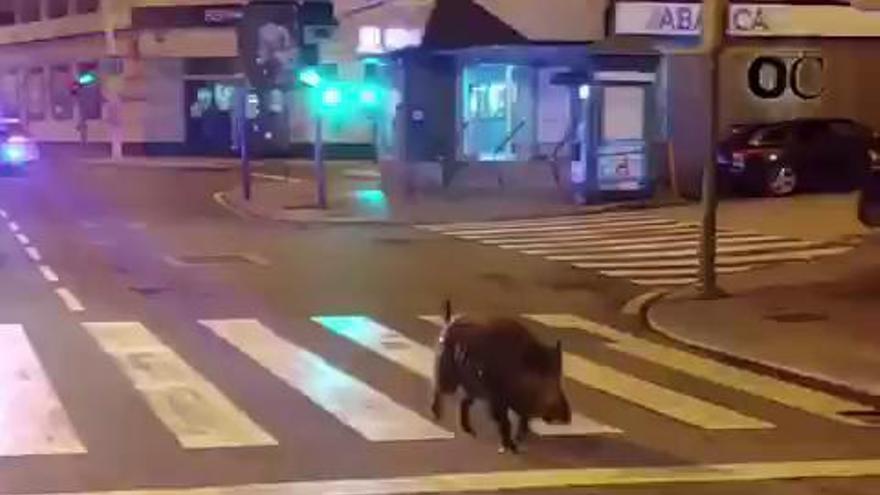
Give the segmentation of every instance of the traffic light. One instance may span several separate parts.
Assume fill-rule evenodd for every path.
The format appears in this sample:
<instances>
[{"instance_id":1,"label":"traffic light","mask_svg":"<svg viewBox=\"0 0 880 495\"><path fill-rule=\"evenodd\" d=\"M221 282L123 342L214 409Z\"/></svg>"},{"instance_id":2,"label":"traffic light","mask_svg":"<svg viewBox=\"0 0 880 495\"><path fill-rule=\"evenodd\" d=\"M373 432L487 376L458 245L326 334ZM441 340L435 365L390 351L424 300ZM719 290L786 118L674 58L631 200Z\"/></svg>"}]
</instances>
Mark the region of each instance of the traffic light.
<instances>
[{"instance_id":1,"label":"traffic light","mask_svg":"<svg viewBox=\"0 0 880 495\"><path fill-rule=\"evenodd\" d=\"M309 87L318 87L321 83L323 78L317 68L311 67L307 67L300 70L297 78L300 82Z\"/></svg>"},{"instance_id":2,"label":"traffic light","mask_svg":"<svg viewBox=\"0 0 880 495\"><path fill-rule=\"evenodd\" d=\"M334 86L328 86L330 87L321 88L321 97L320 102L323 109L334 109L340 106L343 102L343 93L340 87Z\"/></svg>"},{"instance_id":3,"label":"traffic light","mask_svg":"<svg viewBox=\"0 0 880 495\"><path fill-rule=\"evenodd\" d=\"M92 86L98 82L98 78L96 74L92 71L88 71L79 74L77 78L77 84L81 87Z\"/></svg>"},{"instance_id":4,"label":"traffic light","mask_svg":"<svg viewBox=\"0 0 880 495\"><path fill-rule=\"evenodd\" d=\"M379 102L379 96L377 91L375 87L370 86L366 86L359 90L359 101L362 106L367 108L371 108L376 106Z\"/></svg>"}]
</instances>

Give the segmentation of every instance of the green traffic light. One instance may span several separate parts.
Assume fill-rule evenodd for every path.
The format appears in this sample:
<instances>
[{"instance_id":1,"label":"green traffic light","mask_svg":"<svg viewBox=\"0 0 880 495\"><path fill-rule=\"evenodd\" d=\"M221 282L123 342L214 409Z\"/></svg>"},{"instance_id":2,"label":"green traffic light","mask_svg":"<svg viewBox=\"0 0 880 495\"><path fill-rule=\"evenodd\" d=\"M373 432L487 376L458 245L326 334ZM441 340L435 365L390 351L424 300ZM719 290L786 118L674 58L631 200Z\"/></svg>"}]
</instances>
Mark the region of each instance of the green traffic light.
<instances>
[{"instance_id":1,"label":"green traffic light","mask_svg":"<svg viewBox=\"0 0 880 495\"><path fill-rule=\"evenodd\" d=\"M299 75L299 80L303 83L308 86L314 87L318 86L321 82L321 76L318 71L313 68L308 68L301 71Z\"/></svg>"},{"instance_id":2,"label":"green traffic light","mask_svg":"<svg viewBox=\"0 0 880 495\"><path fill-rule=\"evenodd\" d=\"M342 101L342 93L338 88L332 87L326 89L322 92L321 99L323 106L328 107L335 107L339 105Z\"/></svg>"},{"instance_id":3,"label":"green traffic light","mask_svg":"<svg viewBox=\"0 0 880 495\"><path fill-rule=\"evenodd\" d=\"M365 88L360 91L359 97L361 105L368 106L375 106L378 102L378 96L376 90L372 88Z\"/></svg>"},{"instance_id":4,"label":"green traffic light","mask_svg":"<svg viewBox=\"0 0 880 495\"><path fill-rule=\"evenodd\" d=\"M80 85L84 86L88 86L93 84L97 82L97 76L92 72L86 72L79 75L77 81Z\"/></svg>"}]
</instances>

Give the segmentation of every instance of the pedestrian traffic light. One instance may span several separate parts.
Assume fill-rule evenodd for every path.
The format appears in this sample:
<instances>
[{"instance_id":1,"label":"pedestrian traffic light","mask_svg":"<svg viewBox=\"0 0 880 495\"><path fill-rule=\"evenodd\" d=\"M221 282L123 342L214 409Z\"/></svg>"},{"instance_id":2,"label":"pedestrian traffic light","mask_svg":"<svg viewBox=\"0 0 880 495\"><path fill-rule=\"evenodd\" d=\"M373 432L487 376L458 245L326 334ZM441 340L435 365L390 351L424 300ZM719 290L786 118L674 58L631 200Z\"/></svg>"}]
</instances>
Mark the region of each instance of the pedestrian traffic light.
<instances>
[{"instance_id":1,"label":"pedestrian traffic light","mask_svg":"<svg viewBox=\"0 0 880 495\"><path fill-rule=\"evenodd\" d=\"M299 81L307 86L312 87L316 87L320 85L322 80L321 74L316 68L312 67L307 67L300 70L298 76Z\"/></svg>"},{"instance_id":2,"label":"pedestrian traffic light","mask_svg":"<svg viewBox=\"0 0 880 495\"><path fill-rule=\"evenodd\" d=\"M364 87L359 90L359 101L361 105L368 108L372 108L378 104L378 95L376 89L372 87L368 86L369 87Z\"/></svg>"},{"instance_id":3,"label":"pedestrian traffic light","mask_svg":"<svg viewBox=\"0 0 880 495\"><path fill-rule=\"evenodd\" d=\"M342 91L336 85L321 89L321 105L326 109L337 108L342 102L343 98Z\"/></svg>"},{"instance_id":4,"label":"pedestrian traffic light","mask_svg":"<svg viewBox=\"0 0 880 495\"><path fill-rule=\"evenodd\" d=\"M98 82L98 78L96 74L92 71L88 71L79 74L77 78L77 84L81 87L90 86L95 84Z\"/></svg>"}]
</instances>

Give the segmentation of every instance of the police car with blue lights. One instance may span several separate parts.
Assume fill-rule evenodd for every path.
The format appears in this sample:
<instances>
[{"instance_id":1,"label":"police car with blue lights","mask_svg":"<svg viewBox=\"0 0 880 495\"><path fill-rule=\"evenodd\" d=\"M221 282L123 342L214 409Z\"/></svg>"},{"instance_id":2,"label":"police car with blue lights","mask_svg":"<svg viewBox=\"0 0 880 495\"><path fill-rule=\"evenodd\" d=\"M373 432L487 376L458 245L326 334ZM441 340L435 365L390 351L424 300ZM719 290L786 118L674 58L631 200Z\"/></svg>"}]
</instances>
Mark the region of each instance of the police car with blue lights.
<instances>
[{"instance_id":1,"label":"police car with blue lights","mask_svg":"<svg viewBox=\"0 0 880 495\"><path fill-rule=\"evenodd\" d=\"M39 160L39 151L36 143L27 132L19 120L15 119L0 119L0 172L7 174L11 173L24 172L29 165Z\"/></svg>"}]
</instances>

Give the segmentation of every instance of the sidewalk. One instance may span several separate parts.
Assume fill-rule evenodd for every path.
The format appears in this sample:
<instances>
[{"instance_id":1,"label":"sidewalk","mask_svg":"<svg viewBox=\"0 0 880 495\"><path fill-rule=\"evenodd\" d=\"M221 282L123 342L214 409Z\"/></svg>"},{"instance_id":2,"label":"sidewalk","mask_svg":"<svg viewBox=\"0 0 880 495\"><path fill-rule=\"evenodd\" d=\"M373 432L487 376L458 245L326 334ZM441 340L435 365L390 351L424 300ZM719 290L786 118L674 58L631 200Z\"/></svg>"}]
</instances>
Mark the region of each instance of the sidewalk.
<instances>
[{"instance_id":1,"label":"sidewalk","mask_svg":"<svg viewBox=\"0 0 880 495\"><path fill-rule=\"evenodd\" d=\"M266 175L257 176L253 186L251 201L244 201L241 187L217 193L214 199L241 216L257 217L281 221L301 222L352 223L378 223L401 224L500 220L596 212L627 208L644 208L676 203L677 199L665 198L588 206L580 206L570 203L557 190L529 191L505 191L497 189L473 190L461 192L419 194L411 198L389 198L382 190L378 176L367 169L340 168L329 172L328 209L322 211L316 207L315 185L311 177L301 176L289 181Z\"/></svg>"},{"instance_id":2,"label":"sidewalk","mask_svg":"<svg viewBox=\"0 0 880 495\"><path fill-rule=\"evenodd\" d=\"M774 368L836 384L863 393L880 396L880 235L873 234L859 247L845 255L807 264L790 264L722 278L721 284L731 297L712 301L694 299L694 292L678 292L658 301L648 309L647 316L651 327L672 338L692 345Z\"/></svg>"},{"instance_id":3,"label":"sidewalk","mask_svg":"<svg viewBox=\"0 0 880 495\"><path fill-rule=\"evenodd\" d=\"M81 159L85 163L91 165L127 168L187 169L196 170L214 170L221 171L237 169L241 167L240 159L232 157L203 157L195 156L191 157L169 156L127 156L120 159L115 159L107 157L89 158ZM302 169L309 169L314 165L311 159L265 159L251 161L252 166L258 170L269 169L281 174L285 168ZM371 162L354 161L327 161L328 167L363 167Z\"/></svg>"}]
</instances>

